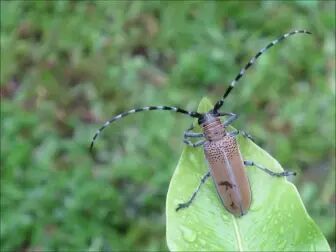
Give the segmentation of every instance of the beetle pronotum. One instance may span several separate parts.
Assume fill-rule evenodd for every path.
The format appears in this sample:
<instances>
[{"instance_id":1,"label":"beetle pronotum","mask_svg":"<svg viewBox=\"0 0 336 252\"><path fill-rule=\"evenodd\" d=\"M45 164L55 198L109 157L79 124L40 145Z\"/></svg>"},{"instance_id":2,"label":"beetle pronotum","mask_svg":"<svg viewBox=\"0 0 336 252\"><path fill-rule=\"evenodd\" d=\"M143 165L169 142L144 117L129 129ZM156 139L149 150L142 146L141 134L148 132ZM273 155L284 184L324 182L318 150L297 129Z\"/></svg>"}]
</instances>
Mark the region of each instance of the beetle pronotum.
<instances>
[{"instance_id":1,"label":"beetle pronotum","mask_svg":"<svg viewBox=\"0 0 336 252\"><path fill-rule=\"evenodd\" d=\"M296 174L294 172L286 171L277 173L251 161L243 160L235 137L239 134L251 139L250 135L242 131L237 130L233 132L228 132L227 128L233 121L237 119L237 115L233 113L225 113L219 112L226 98L244 74L247 69L251 67L260 56L267 50L288 37L295 34L312 34L305 30L296 30L285 34L270 43L259 51L240 71L227 88L223 96L214 106L211 110L206 113L191 112L177 107L167 106L150 106L133 109L115 116L104 124L95 134L90 146L91 151L95 141L102 131L113 122L133 113L137 112L153 110L168 110L187 115L194 118L198 118L198 123L201 127L204 133L198 133L192 132L193 125L184 132L184 143L193 147L203 146L206 159L208 163L209 169L202 179L199 185L188 201L177 206L176 211L187 207L191 204L204 182L211 176L214 182L220 199L227 210L236 216L242 216L248 212L251 202L251 191L247 175L244 168L246 166L254 166L258 168L272 176L282 177ZM205 138L195 143L190 142L190 138ZM220 119L221 116L229 116L223 123Z\"/></svg>"}]
</instances>

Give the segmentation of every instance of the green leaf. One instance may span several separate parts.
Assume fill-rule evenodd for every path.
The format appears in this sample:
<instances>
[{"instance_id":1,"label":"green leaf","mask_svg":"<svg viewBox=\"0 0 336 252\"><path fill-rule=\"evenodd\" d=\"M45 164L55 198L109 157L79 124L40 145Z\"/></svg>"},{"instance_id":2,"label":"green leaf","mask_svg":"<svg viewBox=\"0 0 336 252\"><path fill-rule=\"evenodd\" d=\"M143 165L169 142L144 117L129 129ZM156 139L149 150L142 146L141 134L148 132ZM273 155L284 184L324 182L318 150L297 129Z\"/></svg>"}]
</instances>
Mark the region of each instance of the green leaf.
<instances>
[{"instance_id":1,"label":"green leaf","mask_svg":"<svg viewBox=\"0 0 336 252\"><path fill-rule=\"evenodd\" d=\"M210 178L203 186L190 207L176 212L177 205L188 200L198 185L202 176L206 173L207 169L202 148L185 147L169 186L166 205L167 227L166 233L168 246L171 251L276 251L330 251L330 248L324 236L306 211L296 187L285 178L272 177L257 168L246 167L252 192L252 203L249 212L242 217L236 218L225 209L219 199L213 182ZM252 160L274 171L282 171L280 164L266 152L252 142L242 137L238 137L240 149L245 160ZM207 111L212 107L210 101L205 98L200 103L198 111L203 112Z\"/></svg>"}]
</instances>

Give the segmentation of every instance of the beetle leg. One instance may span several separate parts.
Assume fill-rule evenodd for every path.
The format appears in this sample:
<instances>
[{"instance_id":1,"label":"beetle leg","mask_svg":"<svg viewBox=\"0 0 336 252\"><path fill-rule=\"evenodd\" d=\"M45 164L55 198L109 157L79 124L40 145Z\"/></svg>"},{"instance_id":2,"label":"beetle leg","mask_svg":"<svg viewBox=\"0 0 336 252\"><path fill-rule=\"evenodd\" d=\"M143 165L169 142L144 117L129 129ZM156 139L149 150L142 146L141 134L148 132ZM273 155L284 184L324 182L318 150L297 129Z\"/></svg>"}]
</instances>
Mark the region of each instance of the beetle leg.
<instances>
[{"instance_id":1,"label":"beetle leg","mask_svg":"<svg viewBox=\"0 0 336 252\"><path fill-rule=\"evenodd\" d=\"M226 121L225 120L223 124L224 126L225 127L229 125L238 118L238 115L233 113L219 113L219 116L229 116L229 117Z\"/></svg>"},{"instance_id":2,"label":"beetle leg","mask_svg":"<svg viewBox=\"0 0 336 252\"><path fill-rule=\"evenodd\" d=\"M272 176L282 177L285 176L289 176L294 175L295 177L296 173L296 172L287 171L279 172L275 172L268 169L262 166L257 164L252 161L244 161L244 165L247 166L255 166L255 167L260 169Z\"/></svg>"},{"instance_id":3,"label":"beetle leg","mask_svg":"<svg viewBox=\"0 0 336 252\"><path fill-rule=\"evenodd\" d=\"M188 145L192 147L198 147L204 144L205 142L205 140L201 140L195 143L193 143L189 140L186 138L184 138L183 142Z\"/></svg>"},{"instance_id":4,"label":"beetle leg","mask_svg":"<svg viewBox=\"0 0 336 252\"><path fill-rule=\"evenodd\" d=\"M210 176L210 171L207 171L207 172L202 178L200 183L197 188L193 193L191 197L187 202L178 204L177 209L176 207L176 211L178 211L184 208L186 208L190 206L196 196L202 185L206 182L207 178L211 177Z\"/></svg>"},{"instance_id":5,"label":"beetle leg","mask_svg":"<svg viewBox=\"0 0 336 252\"><path fill-rule=\"evenodd\" d=\"M205 134L201 133L192 132L192 130L194 127L192 123L191 125L184 133L184 139L186 139L188 137L203 137L204 135Z\"/></svg>"},{"instance_id":6,"label":"beetle leg","mask_svg":"<svg viewBox=\"0 0 336 252\"><path fill-rule=\"evenodd\" d=\"M184 135L185 139L187 137L202 137L205 135L203 133L199 133L188 131L190 132L185 132Z\"/></svg>"},{"instance_id":7,"label":"beetle leg","mask_svg":"<svg viewBox=\"0 0 336 252\"><path fill-rule=\"evenodd\" d=\"M191 142L188 138L204 137L204 134L202 133L191 132L194 127L192 123L191 125L184 133L184 137L183 142L188 145L192 147L196 147L200 146L204 144L205 140L201 140L195 143Z\"/></svg>"},{"instance_id":8,"label":"beetle leg","mask_svg":"<svg viewBox=\"0 0 336 252\"><path fill-rule=\"evenodd\" d=\"M255 142L253 137L248 133L244 131L240 130L236 130L232 132L227 133L231 136L238 136L236 135L240 134L244 137L249 139L254 142Z\"/></svg>"}]
</instances>

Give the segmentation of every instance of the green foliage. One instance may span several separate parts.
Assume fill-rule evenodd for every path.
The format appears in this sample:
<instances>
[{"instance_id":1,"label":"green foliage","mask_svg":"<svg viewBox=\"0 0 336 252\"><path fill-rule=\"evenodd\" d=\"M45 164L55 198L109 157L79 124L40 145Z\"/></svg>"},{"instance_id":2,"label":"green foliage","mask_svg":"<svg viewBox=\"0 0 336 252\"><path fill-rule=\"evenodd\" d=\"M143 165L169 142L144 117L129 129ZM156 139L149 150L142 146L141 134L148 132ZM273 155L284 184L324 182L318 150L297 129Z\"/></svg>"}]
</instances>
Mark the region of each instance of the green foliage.
<instances>
[{"instance_id":1,"label":"green foliage","mask_svg":"<svg viewBox=\"0 0 336 252\"><path fill-rule=\"evenodd\" d=\"M240 117L233 127L248 131L262 148L268 150L282 165L298 172L295 182L309 213L326 236L332 248L335 249L335 184L334 180L335 116L335 59L335 26L334 1L295 1L291 2L267 1L256 2L214 1L208 2L106 1L1 1L1 66L0 81L1 103L1 223L0 241L1 251L25 250L166 250L164 204L169 181L183 146L181 139L182 133L190 124L190 120L180 115L164 112L140 113L126 118L107 129L97 141L96 153L92 159L88 151L90 141L97 128L114 114L137 106L156 105L177 105L194 111L201 96L209 96L213 101L217 100L240 69L261 47L284 32L299 28L310 30L313 36L295 36L269 51L249 70L225 103L223 110L238 113Z\"/></svg>"},{"instance_id":2,"label":"green foliage","mask_svg":"<svg viewBox=\"0 0 336 252\"><path fill-rule=\"evenodd\" d=\"M267 174L255 168L247 168L253 199L250 210L244 217L236 218L225 210L218 196L213 183L209 181L204 185L191 206L178 212L175 211L177 205L188 200L203 176L208 170L202 148L196 148L185 147L169 186L166 205L167 227L167 243L170 251L330 251L329 245L319 229L307 213L305 209L295 186L284 178L271 177ZM239 146L245 160L252 160L277 172L283 171L279 163L268 154L252 142L243 137L239 137ZM203 99L199 106L198 112L207 112L213 107L208 99Z\"/></svg>"}]
</instances>

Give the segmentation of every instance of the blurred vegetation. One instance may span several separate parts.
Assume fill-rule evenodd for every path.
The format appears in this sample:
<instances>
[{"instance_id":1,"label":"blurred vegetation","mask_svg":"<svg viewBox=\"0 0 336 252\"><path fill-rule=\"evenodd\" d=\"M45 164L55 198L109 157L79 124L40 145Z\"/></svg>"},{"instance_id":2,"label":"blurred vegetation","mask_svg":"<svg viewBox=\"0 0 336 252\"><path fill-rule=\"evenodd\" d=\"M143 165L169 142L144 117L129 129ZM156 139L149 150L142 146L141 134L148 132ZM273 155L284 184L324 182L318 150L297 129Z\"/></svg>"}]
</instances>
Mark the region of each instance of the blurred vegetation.
<instances>
[{"instance_id":1,"label":"blurred vegetation","mask_svg":"<svg viewBox=\"0 0 336 252\"><path fill-rule=\"evenodd\" d=\"M193 111L202 97L207 95L215 102L244 64L264 45L284 33L294 29L306 29L312 31L313 36L297 35L269 51L246 74L226 101L223 110L238 113L241 117L233 126L247 131L285 167L298 172L294 180L309 212L335 249L335 28L335 1L249 2L189 2L47 1L1 1L1 237L1 251L32 249L49 250L153 250L166 249L164 207L169 181L183 147L181 139L184 129L190 125L191 120L181 115L165 112L140 113L129 117L112 126L98 139L94 159L88 153L88 146L97 128L114 114L139 106L154 105L176 105Z\"/></svg>"}]
</instances>

